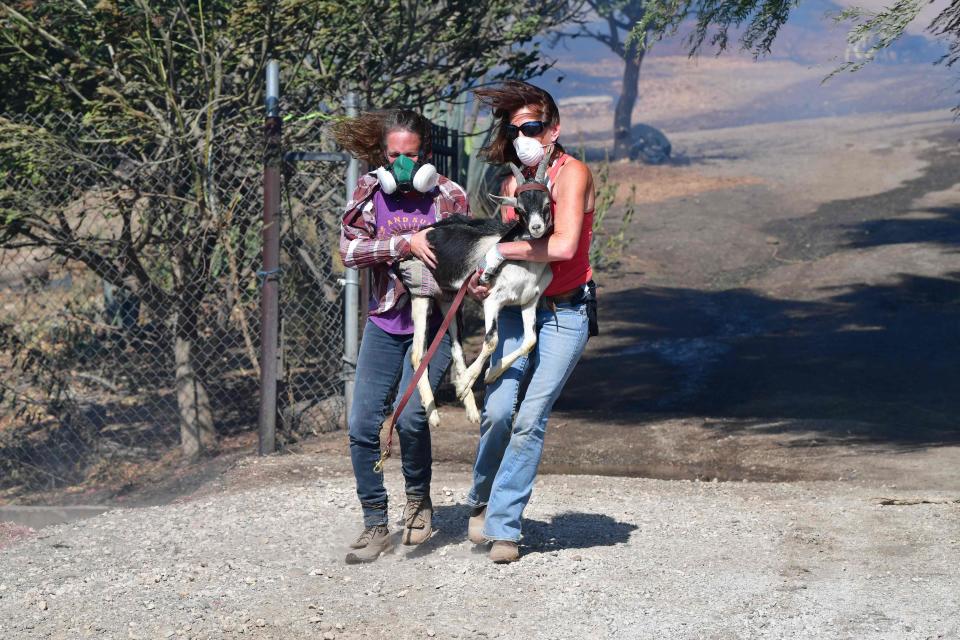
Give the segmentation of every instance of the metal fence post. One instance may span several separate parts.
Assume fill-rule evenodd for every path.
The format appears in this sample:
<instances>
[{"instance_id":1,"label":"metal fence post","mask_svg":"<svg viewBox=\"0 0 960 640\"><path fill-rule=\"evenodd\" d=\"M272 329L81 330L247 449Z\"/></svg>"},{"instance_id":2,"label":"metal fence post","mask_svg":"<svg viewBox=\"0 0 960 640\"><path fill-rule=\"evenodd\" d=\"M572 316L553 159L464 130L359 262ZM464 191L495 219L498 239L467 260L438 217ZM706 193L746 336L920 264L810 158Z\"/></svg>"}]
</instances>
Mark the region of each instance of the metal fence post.
<instances>
[{"instance_id":1,"label":"metal fence post","mask_svg":"<svg viewBox=\"0 0 960 640\"><path fill-rule=\"evenodd\" d=\"M451 172L448 177L461 184L460 167L460 154L459 131L453 128L450 132L451 166Z\"/></svg>"},{"instance_id":2,"label":"metal fence post","mask_svg":"<svg viewBox=\"0 0 960 640\"><path fill-rule=\"evenodd\" d=\"M351 268L345 268L344 301L344 362L343 369L345 409L344 414L348 420L353 401L355 378L355 371L358 354L358 318L359 296L359 273L357 269ZM350 158L346 174L346 202L351 201L359 176L359 166L357 158ZM355 92L349 92L346 97L346 112L348 117L357 117L357 100Z\"/></svg>"},{"instance_id":3,"label":"metal fence post","mask_svg":"<svg viewBox=\"0 0 960 640\"><path fill-rule=\"evenodd\" d=\"M281 120L279 111L279 63L274 60L268 63L266 71L266 106L263 192L264 200L262 239L263 268L258 274L261 280L261 365L259 431L259 455L267 455L275 450L277 403L279 296L279 234L281 147Z\"/></svg>"}]
</instances>

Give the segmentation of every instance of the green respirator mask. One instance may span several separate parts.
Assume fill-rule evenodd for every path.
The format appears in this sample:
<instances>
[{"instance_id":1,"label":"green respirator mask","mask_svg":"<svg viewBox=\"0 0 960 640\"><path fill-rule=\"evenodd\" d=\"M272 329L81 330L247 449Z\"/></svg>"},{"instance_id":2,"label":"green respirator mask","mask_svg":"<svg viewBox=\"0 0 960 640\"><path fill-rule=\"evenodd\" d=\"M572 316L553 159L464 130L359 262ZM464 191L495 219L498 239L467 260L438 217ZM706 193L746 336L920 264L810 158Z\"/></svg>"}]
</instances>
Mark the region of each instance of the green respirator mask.
<instances>
[{"instance_id":1,"label":"green respirator mask","mask_svg":"<svg viewBox=\"0 0 960 640\"><path fill-rule=\"evenodd\" d=\"M415 190L422 193L427 193L433 190L437 185L439 177L436 168L430 163L421 164L404 155L400 155L389 167L378 167L375 172L384 194L391 194L397 191L408 192Z\"/></svg>"}]
</instances>

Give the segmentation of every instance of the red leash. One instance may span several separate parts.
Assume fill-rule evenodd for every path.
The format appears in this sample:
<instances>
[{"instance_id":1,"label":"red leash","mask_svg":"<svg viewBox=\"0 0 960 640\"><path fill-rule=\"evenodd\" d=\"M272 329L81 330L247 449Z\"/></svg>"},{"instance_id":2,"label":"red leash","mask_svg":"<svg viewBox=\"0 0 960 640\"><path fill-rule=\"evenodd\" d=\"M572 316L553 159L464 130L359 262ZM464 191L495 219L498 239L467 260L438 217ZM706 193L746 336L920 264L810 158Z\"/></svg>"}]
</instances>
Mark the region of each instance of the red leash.
<instances>
[{"instance_id":1,"label":"red leash","mask_svg":"<svg viewBox=\"0 0 960 640\"><path fill-rule=\"evenodd\" d=\"M464 298L471 276L468 276L457 293L452 304L421 363L414 375L399 403L390 418L388 425L388 438L386 446L374 468L375 473L381 473L385 461L391 456L393 434L396 420L402 412L413 393L420 379L427 369L429 364L448 330L449 326Z\"/></svg>"}]
</instances>

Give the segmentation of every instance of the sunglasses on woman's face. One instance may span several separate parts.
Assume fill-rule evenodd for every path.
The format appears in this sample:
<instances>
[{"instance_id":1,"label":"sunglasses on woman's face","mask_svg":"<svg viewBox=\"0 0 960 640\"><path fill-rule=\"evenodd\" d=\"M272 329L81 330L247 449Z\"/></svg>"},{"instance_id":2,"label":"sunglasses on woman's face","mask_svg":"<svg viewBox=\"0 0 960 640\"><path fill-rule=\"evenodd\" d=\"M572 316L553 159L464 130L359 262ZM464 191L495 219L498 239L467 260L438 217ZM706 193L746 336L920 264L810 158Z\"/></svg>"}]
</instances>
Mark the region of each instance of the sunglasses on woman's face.
<instances>
[{"instance_id":1,"label":"sunglasses on woman's face","mask_svg":"<svg viewBox=\"0 0 960 640\"><path fill-rule=\"evenodd\" d=\"M504 125L504 129L508 139L512 140L518 137L520 133L527 137L534 137L542 133L545 128L545 123L541 121L528 121L518 126L511 124Z\"/></svg>"}]
</instances>

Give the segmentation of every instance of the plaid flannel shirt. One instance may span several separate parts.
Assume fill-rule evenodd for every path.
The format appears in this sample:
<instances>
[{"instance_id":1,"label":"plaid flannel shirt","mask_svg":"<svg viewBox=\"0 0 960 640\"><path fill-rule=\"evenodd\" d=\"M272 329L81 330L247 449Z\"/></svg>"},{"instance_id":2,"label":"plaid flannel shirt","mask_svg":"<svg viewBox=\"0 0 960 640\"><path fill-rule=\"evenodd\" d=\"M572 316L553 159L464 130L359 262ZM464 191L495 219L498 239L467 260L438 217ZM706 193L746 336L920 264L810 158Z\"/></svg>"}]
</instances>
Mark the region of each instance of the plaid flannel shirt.
<instances>
[{"instance_id":1,"label":"plaid flannel shirt","mask_svg":"<svg viewBox=\"0 0 960 640\"><path fill-rule=\"evenodd\" d=\"M373 196L379 187L377 177L371 173L361 177L342 218L339 250L344 266L356 268L371 268L371 297L377 301L377 309L369 311L373 315L378 315L407 303L407 289L393 265L412 257L410 245L411 234L396 235L388 239L376 239L376 215ZM466 192L456 183L440 175L434 202L437 222L455 214L470 216L469 204Z\"/></svg>"}]
</instances>

